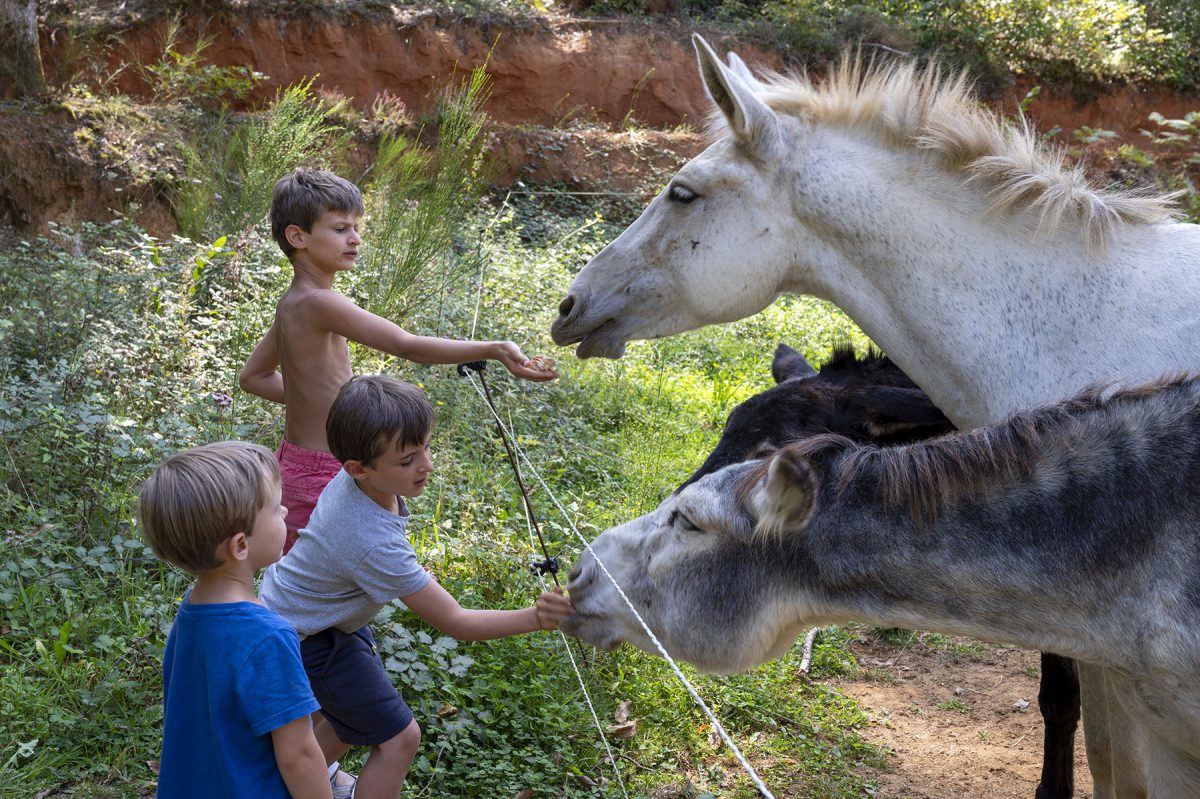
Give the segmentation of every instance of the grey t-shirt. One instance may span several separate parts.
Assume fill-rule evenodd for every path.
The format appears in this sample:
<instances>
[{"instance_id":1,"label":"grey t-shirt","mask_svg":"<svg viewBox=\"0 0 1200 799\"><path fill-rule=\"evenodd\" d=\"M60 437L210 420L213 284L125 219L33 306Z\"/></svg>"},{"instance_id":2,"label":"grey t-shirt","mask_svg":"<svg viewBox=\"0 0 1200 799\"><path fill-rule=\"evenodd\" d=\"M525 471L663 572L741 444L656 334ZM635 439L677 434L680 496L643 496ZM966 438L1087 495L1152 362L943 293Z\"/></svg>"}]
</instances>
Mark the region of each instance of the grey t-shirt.
<instances>
[{"instance_id":1,"label":"grey t-shirt","mask_svg":"<svg viewBox=\"0 0 1200 799\"><path fill-rule=\"evenodd\" d=\"M306 528L300 529L299 538L287 555L266 570L259 593L266 605L287 620L304 637L334 627L349 633L369 623L388 601L415 593L432 579L419 563L405 533L409 512L400 499L400 516L388 512L363 493L345 470L339 471L322 492Z\"/></svg>"}]
</instances>

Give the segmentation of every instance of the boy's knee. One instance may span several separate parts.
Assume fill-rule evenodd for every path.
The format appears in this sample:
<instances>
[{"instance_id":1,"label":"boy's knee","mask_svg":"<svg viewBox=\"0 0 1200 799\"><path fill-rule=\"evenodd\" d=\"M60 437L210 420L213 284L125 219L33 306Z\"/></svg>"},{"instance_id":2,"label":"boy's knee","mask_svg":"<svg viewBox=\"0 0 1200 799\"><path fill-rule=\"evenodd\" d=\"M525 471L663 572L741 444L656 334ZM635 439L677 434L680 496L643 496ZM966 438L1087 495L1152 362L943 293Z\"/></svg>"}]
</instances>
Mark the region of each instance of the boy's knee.
<instances>
[{"instance_id":1,"label":"boy's knee","mask_svg":"<svg viewBox=\"0 0 1200 799\"><path fill-rule=\"evenodd\" d=\"M391 739L376 747L384 754L390 756L407 756L410 761L419 747L422 735L420 726L415 719L406 727Z\"/></svg>"}]
</instances>

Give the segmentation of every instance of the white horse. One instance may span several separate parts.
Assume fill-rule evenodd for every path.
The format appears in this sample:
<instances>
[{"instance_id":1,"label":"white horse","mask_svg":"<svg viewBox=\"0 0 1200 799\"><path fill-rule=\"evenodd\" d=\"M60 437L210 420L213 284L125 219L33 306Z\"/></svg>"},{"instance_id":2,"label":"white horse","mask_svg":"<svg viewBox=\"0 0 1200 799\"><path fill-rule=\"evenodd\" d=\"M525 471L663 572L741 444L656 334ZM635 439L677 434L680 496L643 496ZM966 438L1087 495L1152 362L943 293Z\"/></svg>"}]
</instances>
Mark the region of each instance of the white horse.
<instances>
[{"instance_id":1,"label":"white horse","mask_svg":"<svg viewBox=\"0 0 1200 799\"><path fill-rule=\"evenodd\" d=\"M628 340L661 336L744 317L761 310L782 292L803 292L829 299L845 310L961 429L1003 419L1008 412L1066 396L1098 378L1151 379L1170 369L1200 369L1200 228L1170 218L1171 199L1099 190L1041 146L1032 130L1006 125L974 103L964 80L906 64L872 67L849 57L819 85L805 77L755 76L732 54L728 67L697 37L700 72L715 105L715 143L686 165L627 230L579 273L551 331L559 345L579 342L578 355L620 357ZM1126 733L1123 708L1103 675L1086 666L1080 668L1088 755L1097 799L1144 796L1147 784L1142 755Z\"/></svg>"},{"instance_id":2,"label":"white horse","mask_svg":"<svg viewBox=\"0 0 1200 799\"><path fill-rule=\"evenodd\" d=\"M650 641L595 563L604 563L668 651L709 671L740 671L783 653L807 626L853 620L876 625L928 629L1058 651L1091 665L1103 677L1127 724L1120 731L1146 768L1148 795L1165 799L1200 796L1200 595L1200 379L1161 383L1110 396L1098 390L987 427L903 446L880 448L831 434L816 435L784 448L767 461L728 465L673 494L653 512L600 535L571 572L569 588L576 613L563 622L563 630L607 649L626 641L652 651Z\"/></svg>"}]
</instances>

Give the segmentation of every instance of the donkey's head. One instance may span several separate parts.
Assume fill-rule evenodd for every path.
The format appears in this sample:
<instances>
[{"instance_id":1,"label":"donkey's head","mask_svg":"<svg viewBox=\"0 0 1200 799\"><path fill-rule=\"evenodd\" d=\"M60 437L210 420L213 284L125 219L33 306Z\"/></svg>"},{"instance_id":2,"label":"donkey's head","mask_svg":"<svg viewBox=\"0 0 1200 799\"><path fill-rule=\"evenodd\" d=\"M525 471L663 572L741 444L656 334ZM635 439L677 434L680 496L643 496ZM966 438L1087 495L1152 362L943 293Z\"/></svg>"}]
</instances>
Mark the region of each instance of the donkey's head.
<instances>
[{"instance_id":1,"label":"donkey's head","mask_svg":"<svg viewBox=\"0 0 1200 799\"><path fill-rule=\"evenodd\" d=\"M576 278L551 330L558 345L578 343L577 356L621 357L628 340L662 337L707 325L744 318L765 308L784 287L784 277L806 242L781 231L794 225L788 174L805 162L788 143L804 125L798 118L778 115L757 95L763 88L736 55L725 65L702 38L694 37L701 75L728 134L682 168L633 225L595 256Z\"/></svg>"},{"instance_id":2,"label":"donkey's head","mask_svg":"<svg viewBox=\"0 0 1200 799\"><path fill-rule=\"evenodd\" d=\"M777 385L744 401L731 411L719 443L701 467L682 484L681 489L724 466L770 454L791 442L820 433L833 432L863 443L890 444L906 443L950 432L954 427L919 388L887 358L874 352L859 358L850 346L839 346L819 372L812 369L800 353L784 344L778 345L771 370Z\"/></svg>"},{"instance_id":3,"label":"donkey's head","mask_svg":"<svg viewBox=\"0 0 1200 799\"><path fill-rule=\"evenodd\" d=\"M821 467L807 457L784 449L773 457L764 472L760 462L737 463L703 477L665 500L655 511L601 534L573 568L568 586L576 613L563 622L563 630L601 648L612 649L626 641L655 654L657 650L596 562L602 562L669 653L706 671L729 672L744 670L782 654L808 623L823 616L806 585L817 575L800 539L816 507L822 487Z\"/></svg>"}]
</instances>

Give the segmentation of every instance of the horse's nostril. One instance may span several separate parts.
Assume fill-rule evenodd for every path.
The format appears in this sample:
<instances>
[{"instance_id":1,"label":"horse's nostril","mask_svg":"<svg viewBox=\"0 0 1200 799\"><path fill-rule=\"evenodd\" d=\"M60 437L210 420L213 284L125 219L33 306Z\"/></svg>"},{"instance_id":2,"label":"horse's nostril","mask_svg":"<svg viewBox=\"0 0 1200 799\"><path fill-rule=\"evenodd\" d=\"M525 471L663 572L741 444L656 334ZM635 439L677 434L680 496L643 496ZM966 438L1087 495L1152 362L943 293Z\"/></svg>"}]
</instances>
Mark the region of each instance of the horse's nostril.
<instances>
[{"instance_id":1,"label":"horse's nostril","mask_svg":"<svg viewBox=\"0 0 1200 799\"><path fill-rule=\"evenodd\" d=\"M574 295L568 295L559 305L558 309L561 316L565 316L569 315L575 304L575 299Z\"/></svg>"}]
</instances>

